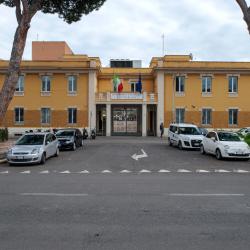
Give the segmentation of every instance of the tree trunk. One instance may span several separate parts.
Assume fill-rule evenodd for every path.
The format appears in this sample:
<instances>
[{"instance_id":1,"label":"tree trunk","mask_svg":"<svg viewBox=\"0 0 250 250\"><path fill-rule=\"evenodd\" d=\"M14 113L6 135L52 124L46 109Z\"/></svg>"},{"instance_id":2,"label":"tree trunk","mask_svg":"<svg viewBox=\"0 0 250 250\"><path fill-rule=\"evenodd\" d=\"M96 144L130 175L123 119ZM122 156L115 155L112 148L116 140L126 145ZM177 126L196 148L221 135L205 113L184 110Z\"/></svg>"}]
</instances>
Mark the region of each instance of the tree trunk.
<instances>
[{"instance_id":1,"label":"tree trunk","mask_svg":"<svg viewBox=\"0 0 250 250\"><path fill-rule=\"evenodd\" d=\"M247 4L246 0L236 0L236 1L241 9L243 14L243 18L247 25L249 33L250 33L250 9Z\"/></svg>"},{"instance_id":2,"label":"tree trunk","mask_svg":"<svg viewBox=\"0 0 250 250\"><path fill-rule=\"evenodd\" d=\"M24 15L16 30L13 43L11 55L7 72L4 83L2 89L0 93L0 126L3 125L4 118L10 103L13 98L17 83L20 72L20 67L23 54L26 42L27 36L28 31L30 26L30 22L29 18L25 18Z\"/></svg>"}]
</instances>

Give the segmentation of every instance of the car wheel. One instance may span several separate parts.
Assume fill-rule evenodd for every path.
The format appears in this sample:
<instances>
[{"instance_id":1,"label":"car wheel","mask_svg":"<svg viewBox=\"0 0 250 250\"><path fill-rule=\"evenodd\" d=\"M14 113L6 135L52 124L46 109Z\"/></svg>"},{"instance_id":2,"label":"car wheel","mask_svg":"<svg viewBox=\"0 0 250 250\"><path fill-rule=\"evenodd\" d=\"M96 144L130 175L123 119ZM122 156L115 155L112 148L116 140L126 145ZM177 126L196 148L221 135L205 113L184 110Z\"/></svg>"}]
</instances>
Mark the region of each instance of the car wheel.
<instances>
[{"instance_id":1,"label":"car wheel","mask_svg":"<svg viewBox=\"0 0 250 250\"><path fill-rule=\"evenodd\" d=\"M181 151L183 148L181 140L180 142L179 140L178 147Z\"/></svg>"},{"instance_id":2,"label":"car wheel","mask_svg":"<svg viewBox=\"0 0 250 250\"><path fill-rule=\"evenodd\" d=\"M59 148L57 146L56 152L54 156L57 157L59 156Z\"/></svg>"},{"instance_id":3,"label":"car wheel","mask_svg":"<svg viewBox=\"0 0 250 250\"><path fill-rule=\"evenodd\" d=\"M171 146L173 145L170 138L168 136L168 145Z\"/></svg>"},{"instance_id":4,"label":"car wheel","mask_svg":"<svg viewBox=\"0 0 250 250\"><path fill-rule=\"evenodd\" d=\"M44 152L41 158L40 164L43 164L41 165L45 164L46 160L46 154Z\"/></svg>"},{"instance_id":5,"label":"car wheel","mask_svg":"<svg viewBox=\"0 0 250 250\"><path fill-rule=\"evenodd\" d=\"M77 150L76 149L76 143L74 141L72 148L73 151Z\"/></svg>"},{"instance_id":6,"label":"car wheel","mask_svg":"<svg viewBox=\"0 0 250 250\"><path fill-rule=\"evenodd\" d=\"M222 158L221 151L218 149L217 148L215 153L216 159L221 160Z\"/></svg>"},{"instance_id":7,"label":"car wheel","mask_svg":"<svg viewBox=\"0 0 250 250\"><path fill-rule=\"evenodd\" d=\"M202 155L206 154L206 152L203 145L201 145L200 150L201 154L204 154Z\"/></svg>"}]
</instances>

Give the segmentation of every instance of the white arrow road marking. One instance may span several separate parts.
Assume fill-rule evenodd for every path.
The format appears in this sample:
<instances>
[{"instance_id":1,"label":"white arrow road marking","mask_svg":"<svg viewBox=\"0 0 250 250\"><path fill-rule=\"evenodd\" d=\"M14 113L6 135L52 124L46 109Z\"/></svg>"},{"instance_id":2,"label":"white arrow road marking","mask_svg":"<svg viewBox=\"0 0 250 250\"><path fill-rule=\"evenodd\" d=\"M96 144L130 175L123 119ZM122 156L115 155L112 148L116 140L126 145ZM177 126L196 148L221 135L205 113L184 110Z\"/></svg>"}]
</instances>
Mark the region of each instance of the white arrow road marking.
<instances>
[{"instance_id":1,"label":"white arrow road marking","mask_svg":"<svg viewBox=\"0 0 250 250\"><path fill-rule=\"evenodd\" d=\"M141 173L151 173L151 171L150 170L146 170L144 169L139 172Z\"/></svg>"},{"instance_id":2,"label":"white arrow road marking","mask_svg":"<svg viewBox=\"0 0 250 250\"><path fill-rule=\"evenodd\" d=\"M162 169L157 172L161 173L170 173L171 171L163 169Z\"/></svg>"},{"instance_id":3,"label":"white arrow road marking","mask_svg":"<svg viewBox=\"0 0 250 250\"><path fill-rule=\"evenodd\" d=\"M217 173L230 173L232 171L221 169L217 170L214 171Z\"/></svg>"},{"instance_id":4,"label":"white arrow road marking","mask_svg":"<svg viewBox=\"0 0 250 250\"><path fill-rule=\"evenodd\" d=\"M182 173L191 173L191 171L190 170L182 169L178 169L177 172Z\"/></svg>"},{"instance_id":5,"label":"white arrow road marking","mask_svg":"<svg viewBox=\"0 0 250 250\"><path fill-rule=\"evenodd\" d=\"M1 173L0 171L0 174L8 174L10 172L6 171L2 171Z\"/></svg>"},{"instance_id":6,"label":"white arrow road marking","mask_svg":"<svg viewBox=\"0 0 250 250\"><path fill-rule=\"evenodd\" d=\"M131 158L137 161L139 160L137 159L148 157L147 153L142 149L141 150L142 154L140 155L134 154L130 157L133 157Z\"/></svg>"},{"instance_id":7,"label":"white arrow road marking","mask_svg":"<svg viewBox=\"0 0 250 250\"><path fill-rule=\"evenodd\" d=\"M58 173L65 174L70 174L71 172L67 170L65 171L60 172Z\"/></svg>"},{"instance_id":8,"label":"white arrow road marking","mask_svg":"<svg viewBox=\"0 0 250 250\"><path fill-rule=\"evenodd\" d=\"M47 170L43 170L45 171L41 171L40 174L49 174L49 171Z\"/></svg>"},{"instance_id":9,"label":"white arrow road marking","mask_svg":"<svg viewBox=\"0 0 250 250\"><path fill-rule=\"evenodd\" d=\"M249 173L249 171L245 170L237 169L239 170L233 170L233 172L238 173Z\"/></svg>"},{"instance_id":10,"label":"white arrow road marking","mask_svg":"<svg viewBox=\"0 0 250 250\"><path fill-rule=\"evenodd\" d=\"M32 172L29 170L25 171L19 173L23 174L30 174Z\"/></svg>"},{"instance_id":11,"label":"white arrow road marking","mask_svg":"<svg viewBox=\"0 0 250 250\"><path fill-rule=\"evenodd\" d=\"M78 173L82 174L89 174L89 171L88 170L84 170Z\"/></svg>"},{"instance_id":12,"label":"white arrow road marking","mask_svg":"<svg viewBox=\"0 0 250 250\"><path fill-rule=\"evenodd\" d=\"M210 173L210 171L206 170L199 169L195 171L198 173Z\"/></svg>"},{"instance_id":13,"label":"white arrow road marking","mask_svg":"<svg viewBox=\"0 0 250 250\"><path fill-rule=\"evenodd\" d=\"M112 173L112 171L108 170L103 170L102 173Z\"/></svg>"},{"instance_id":14,"label":"white arrow road marking","mask_svg":"<svg viewBox=\"0 0 250 250\"><path fill-rule=\"evenodd\" d=\"M120 173L131 173L131 171L127 170L124 170L120 171Z\"/></svg>"}]
</instances>

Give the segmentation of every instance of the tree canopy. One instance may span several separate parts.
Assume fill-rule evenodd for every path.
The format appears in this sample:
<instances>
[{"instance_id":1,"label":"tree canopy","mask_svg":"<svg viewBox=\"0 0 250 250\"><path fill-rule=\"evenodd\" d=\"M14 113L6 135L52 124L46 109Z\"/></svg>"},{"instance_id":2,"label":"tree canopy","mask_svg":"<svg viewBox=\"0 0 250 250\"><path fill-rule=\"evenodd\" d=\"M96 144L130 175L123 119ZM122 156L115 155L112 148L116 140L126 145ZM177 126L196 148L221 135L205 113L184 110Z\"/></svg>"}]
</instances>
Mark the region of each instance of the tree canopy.
<instances>
[{"instance_id":1,"label":"tree canopy","mask_svg":"<svg viewBox=\"0 0 250 250\"><path fill-rule=\"evenodd\" d=\"M34 7L34 11L42 11L43 13L58 14L60 18L62 18L68 23L76 22L80 20L82 16L82 15L86 15L93 11L93 10L97 10L103 5L106 0L52 0L54 1L46 0L0 0L0 4L5 4L6 6L13 7L17 7L21 5L22 4L26 4L29 6L30 10Z\"/></svg>"}]
</instances>

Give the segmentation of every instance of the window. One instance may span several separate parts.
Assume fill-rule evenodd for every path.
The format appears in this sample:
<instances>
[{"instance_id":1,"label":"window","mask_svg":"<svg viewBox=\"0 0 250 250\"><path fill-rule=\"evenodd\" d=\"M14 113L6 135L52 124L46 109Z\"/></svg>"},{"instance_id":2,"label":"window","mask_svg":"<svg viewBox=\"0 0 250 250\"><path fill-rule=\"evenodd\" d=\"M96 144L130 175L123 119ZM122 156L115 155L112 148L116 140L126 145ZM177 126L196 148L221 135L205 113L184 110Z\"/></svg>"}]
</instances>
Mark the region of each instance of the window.
<instances>
[{"instance_id":1,"label":"window","mask_svg":"<svg viewBox=\"0 0 250 250\"><path fill-rule=\"evenodd\" d=\"M42 92L50 92L51 90L51 80L49 76L42 76Z\"/></svg>"},{"instance_id":2,"label":"window","mask_svg":"<svg viewBox=\"0 0 250 250\"><path fill-rule=\"evenodd\" d=\"M184 92L185 86L184 88L185 84L185 76L177 76L176 79L176 92L180 93Z\"/></svg>"},{"instance_id":3,"label":"window","mask_svg":"<svg viewBox=\"0 0 250 250\"><path fill-rule=\"evenodd\" d=\"M238 123L238 109L229 109L229 125L237 125Z\"/></svg>"},{"instance_id":4,"label":"window","mask_svg":"<svg viewBox=\"0 0 250 250\"><path fill-rule=\"evenodd\" d=\"M176 123L184 123L185 117L185 109L181 108L177 108L176 111Z\"/></svg>"},{"instance_id":5,"label":"window","mask_svg":"<svg viewBox=\"0 0 250 250\"><path fill-rule=\"evenodd\" d=\"M77 77L75 76L69 76L68 79L68 92L76 92L77 90Z\"/></svg>"},{"instance_id":6,"label":"window","mask_svg":"<svg viewBox=\"0 0 250 250\"><path fill-rule=\"evenodd\" d=\"M24 76L22 75L20 76L19 76L15 91L18 92L23 92L24 90Z\"/></svg>"},{"instance_id":7,"label":"window","mask_svg":"<svg viewBox=\"0 0 250 250\"><path fill-rule=\"evenodd\" d=\"M236 76L229 76L228 80L229 80L228 92L231 93L238 93L238 77Z\"/></svg>"},{"instance_id":8,"label":"window","mask_svg":"<svg viewBox=\"0 0 250 250\"><path fill-rule=\"evenodd\" d=\"M212 89L212 77L210 76L203 76L202 79L202 93L211 93Z\"/></svg>"},{"instance_id":9,"label":"window","mask_svg":"<svg viewBox=\"0 0 250 250\"><path fill-rule=\"evenodd\" d=\"M51 116L51 112L50 108L41 108L41 123L44 124L50 124Z\"/></svg>"},{"instance_id":10,"label":"window","mask_svg":"<svg viewBox=\"0 0 250 250\"><path fill-rule=\"evenodd\" d=\"M131 92L136 92L136 82L130 82L131 88Z\"/></svg>"},{"instance_id":11,"label":"window","mask_svg":"<svg viewBox=\"0 0 250 250\"><path fill-rule=\"evenodd\" d=\"M202 109L202 124L205 125L210 125L211 123L211 116L212 110L210 109Z\"/></svg>"},{"instance_id":12,"label":"window","mask_svg":"<svg viewBox=\"0 0 250 250\"><path fill-rule=\"evenodd\" d=\"M76 124L77 122L77 109L75 108L69 108L68 111L68 123L71 124Z\"/></svg>"},{"instance_id":13,"label":"window","mask_svg":"<svg viewBox=\"0 0 250 250\"><path fill-rule=\"evenodd\" d=\"M15 123L23 123L24 121L24 108L23 108L18 107L14 109L15 117Z\"/></svg>"}]
</instances>

